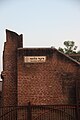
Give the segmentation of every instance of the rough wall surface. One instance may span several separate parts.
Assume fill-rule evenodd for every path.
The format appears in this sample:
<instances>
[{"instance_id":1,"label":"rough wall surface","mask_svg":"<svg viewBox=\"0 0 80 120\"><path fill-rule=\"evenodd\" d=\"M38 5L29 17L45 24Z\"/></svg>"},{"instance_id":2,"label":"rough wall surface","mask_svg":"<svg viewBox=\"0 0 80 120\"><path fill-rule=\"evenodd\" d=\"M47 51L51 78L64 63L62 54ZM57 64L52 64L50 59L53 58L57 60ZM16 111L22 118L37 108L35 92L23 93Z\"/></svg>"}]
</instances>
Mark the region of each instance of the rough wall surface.
<instances>
[{"instance_id":1,"label":"rough wall surface","mask_svg":"<svg viewBox=\"0 0 80 120\"><path fill-rule=\"evenodd\" d=\"M6 30L6 41L4 46L3 59L3 70L2 74L3 82L3 90L2 94L3 96L2 100L3 102L3 106L17 105L17 49L18 47L22 47L22 35L20 35L20 36L13 32Z\"/></svg>"},{"instance_id":2,"label":"rough wall surface","mask_svg":"<svg viewBox=\"0 0 80 120\"><path fill-rule=\"evenodd\" d=\"M22 35L19 36L19 35L13 32L7 30L6 33L6 41L4 46L3 59L3 70L2 74L3 84L2 89L3 89L2 93L3 99L2 97L3 105L4 106L6 106L27 105L29 101L31 104L42 105L64 104L71 104L76 102L76 80L79 80L80 68L80 64L74 61L65 55L61 53L55 49L49 48L22 48ZM24 56L46 56L46 61L42 63L25 63L24 60Z\"/></svg>"},{"instance_id":3,"label":"rough wall surface","mask_svg":"<svg viewBox=\"0 0 80 120\"><path fill-rule=\"evenodd\" d=\"M33 104L62 104L75 103L75 83L77 75L77 71L79 66L69 58L59 52L55 49L44 49L40 48L42 49L18 49L18 54L17 58L18 60L17 64L18 72L18 105L25 105L29 102L31 102ZM42 63L25 63L24 60L24 56L46 56L47 58L46 62Z\"/></svg>"}]
</instances>

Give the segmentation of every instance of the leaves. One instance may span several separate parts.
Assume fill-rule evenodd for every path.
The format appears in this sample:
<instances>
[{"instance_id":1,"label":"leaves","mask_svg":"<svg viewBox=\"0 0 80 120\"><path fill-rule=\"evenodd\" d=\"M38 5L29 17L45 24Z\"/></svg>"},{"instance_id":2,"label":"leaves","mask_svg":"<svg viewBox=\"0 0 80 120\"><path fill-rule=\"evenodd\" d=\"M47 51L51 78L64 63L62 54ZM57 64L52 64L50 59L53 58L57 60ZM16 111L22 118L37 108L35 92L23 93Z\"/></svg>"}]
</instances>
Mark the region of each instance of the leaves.
<instances>
[{"instance_id":1,"label":"leaves","mask_svg":"<svg viewBox=\"0 0 80 120\"><path fill-rule=\"evenodd\" d=\"M66 54L78 53L75 51L77 50L77 46L75 46L75 42L74 41L70 41L68 40L69 41L64 41L64 46L66 47L62 48L60 46L58 50Z\"/></svg>"}]
</instances>

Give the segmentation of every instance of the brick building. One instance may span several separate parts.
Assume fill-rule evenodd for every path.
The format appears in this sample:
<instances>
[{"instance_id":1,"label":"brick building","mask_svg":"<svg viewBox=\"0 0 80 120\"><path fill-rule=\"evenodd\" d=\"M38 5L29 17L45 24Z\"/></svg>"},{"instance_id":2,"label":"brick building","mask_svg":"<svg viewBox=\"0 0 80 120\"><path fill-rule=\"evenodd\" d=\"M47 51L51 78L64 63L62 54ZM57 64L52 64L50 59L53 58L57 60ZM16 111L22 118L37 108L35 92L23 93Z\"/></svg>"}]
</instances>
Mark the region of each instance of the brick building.
<instances>
[{"instance_id":1,"label":"brick building","mask_svg":"<svg viewBox=\"0 0 80 120\"><path fill-rule=\"evenodd\" d=\"M3 106L8 106L27 105L29 101L32 104L40 105L44 105L63 104L71 104L76 102L76 95L79 100L79 93L77 96L76 93L76 85L79 85L80 63L78 63L78 62L64 54L58 51L57 49L53 48L23 48L23 40L22 35L19 35L11 31L7 30L6 31L6 41L4 45L3 58L3 70L1 75L3 80L2 101Z\"/></svg>"},{"instance_id":2,"label":"brick building","mask_svg":"<svg viewBox=\"0 0 80 120\"><path fill-rule=\"evenodd\" d=\"M2 81L0 81L0 107L1 105L2 101L1 103L2 93Z\"/></svg>"}]
</instances>

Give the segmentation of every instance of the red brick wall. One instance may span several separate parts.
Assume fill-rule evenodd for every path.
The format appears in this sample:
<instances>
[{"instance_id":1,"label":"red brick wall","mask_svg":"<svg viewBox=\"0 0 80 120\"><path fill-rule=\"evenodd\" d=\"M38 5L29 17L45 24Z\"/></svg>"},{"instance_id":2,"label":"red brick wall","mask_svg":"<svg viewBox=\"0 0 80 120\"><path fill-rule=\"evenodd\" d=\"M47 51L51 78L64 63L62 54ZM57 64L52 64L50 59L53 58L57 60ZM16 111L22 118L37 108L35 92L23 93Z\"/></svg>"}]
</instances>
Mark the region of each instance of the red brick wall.
<instances>
[{"instance_id":1,"label":"red brick wall","mask_svg":"<svg viewBox=\"0 0 80 120\"><path fill-rule=\"evenodd\" d=\"M33 104L61 104L74 103L75 101L75 83L78 66L78 64L74 62L64 55L58 52L57 50L53 49L18 49L18 55L17 57L18 61L17 65L18 71L18 105L25 105L29 102L31 102ZM24 56L46 56L47 58L46 62L44 63L24 63Z\"/></svg>"},{"instance_id":2,"label":"red brick wall","mask_svg":"<svg viewBox=\"0 0 80 120\"><path fill-rule=\"evenodd\" d=\"M2 99L4 107L5 106L16 105L17 103L17 49L18 47L22 47L22 35L20 35L20 36L13 32L6 30L6 40L4 48L3 57L3 70L2 74L3 82L3 92L2 90L3 99Z\"/></svg>"},{"instance_id":3,"label":"red brick wall","mask_svg":"<svg viewBox=\"0 0 80 120\"><path fill-rule=\"evenodd\" d=\"M5 106L9 105L8 106L12 105L16 106L17 104L20 105L25 105L29 102L31 102L31 104L60 104L75 103L75 85L77 78L80 73L79 63L73 61L68 57L67 57L63 54L59 52L55 49L47 48L38 48L33 49L29 48L30 49L21 48L23 43L22 42L22 35L19 36L19 35L13 32L7 30L6 33L6 41L4 46L3 59L3 71L1 77L2 75L3 81L3 89L2 93L3 99L2 97L3 105ZM47 57L46 62L42 63L24 63L24 56L45 56Z\"/></svg>"}]
</instances>

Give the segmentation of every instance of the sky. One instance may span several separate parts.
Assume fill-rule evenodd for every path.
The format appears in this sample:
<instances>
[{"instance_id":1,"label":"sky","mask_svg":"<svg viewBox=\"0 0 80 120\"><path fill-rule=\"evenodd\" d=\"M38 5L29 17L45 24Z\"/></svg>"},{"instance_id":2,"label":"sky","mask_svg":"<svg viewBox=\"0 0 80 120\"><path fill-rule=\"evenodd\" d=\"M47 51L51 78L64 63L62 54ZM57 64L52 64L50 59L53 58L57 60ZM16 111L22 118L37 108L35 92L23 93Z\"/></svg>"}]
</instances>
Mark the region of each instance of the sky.
<instances>
[{"instance_id":1,"label":"sky","mask_svg":"<svg viewBox=\"0 0 80 120\"><path fill-rule=\"evenodd\" d=\"M6 35L5 30L8 29L18 33L19 34L23 34L23 36L24 44L23 42L24 47L50 47L52 46L56 48L63 47L63 42L67 40L71 40L74 41L76 46L78 46L78 50L80 50L80 0L0 0L0 71L2 71L2 56L4 47L4 43L6 40Z\"/></svg>"}]
</instances>

